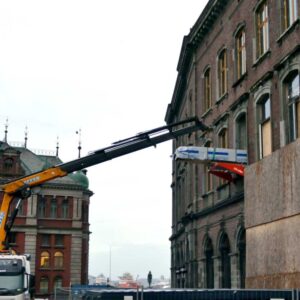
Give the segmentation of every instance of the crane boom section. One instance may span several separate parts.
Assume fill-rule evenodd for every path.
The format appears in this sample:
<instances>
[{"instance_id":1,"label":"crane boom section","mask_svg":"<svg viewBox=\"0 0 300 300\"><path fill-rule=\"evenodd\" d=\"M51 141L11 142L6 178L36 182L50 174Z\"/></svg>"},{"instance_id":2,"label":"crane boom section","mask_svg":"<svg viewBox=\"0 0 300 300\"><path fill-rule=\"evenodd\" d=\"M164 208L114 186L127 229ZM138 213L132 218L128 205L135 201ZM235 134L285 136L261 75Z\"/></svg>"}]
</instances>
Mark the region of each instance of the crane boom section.
<instances>
[{"instance_id":1,"label":"crane boom section","mask_svg":"<svg viewBox=\"0 0 300 300\"><path fill-rule=\"evenodd\" d=\"M198 130L208 130L208 127L198 120L199 119L195 117L140 133L135 136L113 143L112 145L92 152L87 156L54 166L45 170L33 173L11 181L5 184L1 187L4 194L0 209L0 251L6 248L7 235L11 228L17 213L17 211L8 223L8 213L11 204L14 197L19 197L21 200L30 196L31 188L42 184L56 178L65 176L71 173L121 156L153 146L158 144Z\"/></svg>"}]
</instances>

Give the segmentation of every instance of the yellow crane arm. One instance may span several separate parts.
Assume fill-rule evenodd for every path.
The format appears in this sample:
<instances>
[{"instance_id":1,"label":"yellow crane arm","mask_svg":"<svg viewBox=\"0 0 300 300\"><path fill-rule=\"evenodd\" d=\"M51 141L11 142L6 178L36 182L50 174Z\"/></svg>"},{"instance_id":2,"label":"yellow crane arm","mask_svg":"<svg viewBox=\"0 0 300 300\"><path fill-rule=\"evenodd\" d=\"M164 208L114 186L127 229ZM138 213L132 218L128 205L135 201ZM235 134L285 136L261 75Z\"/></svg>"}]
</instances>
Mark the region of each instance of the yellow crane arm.
<instances>
[{"instance_id":1,"label":"yellow crane arm","mask_svg":"<svg viewBox=\"0 0 300 300\"><path fill-rule=\"evenodd\" d=\"M30 194L31 188L53 179L66 176L68 173L57 166L58 167L53 167L40 172L34 173L16 180L8 183L2 186L3 196L2 202L0 208L0 250L4 250L7 246L5 242L7 234L7 223L10 205L15 197L19 197L21 199L28 197Z\"/></svg>"},{"instance_id":2,"label":"yellow crane arm","mask_svg":"<svg viewBox=\"0 0 300 300\"><path fill-rule=\"evenodd\" d=\"M4 194L0 209L0 250L4 250L8 245L7 240L7 236L12 226L18 211L18 203L14 210L11 217L8 215L13 199L17 196L20 200L27 198L31 195L31 188L59 177L63 177L73 172L125 155L149 147L154 146L168 140L174 139L185 134L189 134L198 130L208 130L208 127L203 124L195 117L174 123L156 128L116 142L110 146L95 151L84 157L49 168L17 179L7 183L2 186L2 190Z\"/></svg>"}]
</instances>

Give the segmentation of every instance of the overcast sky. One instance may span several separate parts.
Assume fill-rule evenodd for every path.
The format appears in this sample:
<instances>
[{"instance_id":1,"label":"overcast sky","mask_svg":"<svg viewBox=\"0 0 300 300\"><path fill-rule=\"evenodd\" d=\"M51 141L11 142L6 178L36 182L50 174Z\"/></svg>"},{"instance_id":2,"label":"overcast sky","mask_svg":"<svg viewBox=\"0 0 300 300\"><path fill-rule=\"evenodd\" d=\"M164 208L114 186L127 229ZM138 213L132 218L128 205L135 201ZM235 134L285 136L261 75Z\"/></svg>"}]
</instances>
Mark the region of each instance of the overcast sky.
<instances>
[{"instance_id":1,"label":"overcast sky","mask_svg":"<svg viewBox=\"0 0 300 300\"><path fill-rule=\"evenodd\" d=\"M17 0L0 2L0 96L1 102L0 125L0 139L4 137L5 122L8 117L8 142L24 142L24 130L28 126L28 147L34 149L55 150L58 135L61 160L67 161L77 158L78 128L82 131L82 156L90 151L108 146L113 142L165 124L164 119L167 106L171 99L177 75L176 69L183 37L188 34L207 2L198 0L109 0L90 0L82 1L72 0L32 1ZM94 192L90 206L90 221L91 227L89 269L91 275L103 274L114 279L126 272L130 272L135 277L146 277L149 270L157 277L170 275L170 243L168 239L171 234L171 141L157 146L89 168L90 189Z\"/></svg>"}]
</instances>

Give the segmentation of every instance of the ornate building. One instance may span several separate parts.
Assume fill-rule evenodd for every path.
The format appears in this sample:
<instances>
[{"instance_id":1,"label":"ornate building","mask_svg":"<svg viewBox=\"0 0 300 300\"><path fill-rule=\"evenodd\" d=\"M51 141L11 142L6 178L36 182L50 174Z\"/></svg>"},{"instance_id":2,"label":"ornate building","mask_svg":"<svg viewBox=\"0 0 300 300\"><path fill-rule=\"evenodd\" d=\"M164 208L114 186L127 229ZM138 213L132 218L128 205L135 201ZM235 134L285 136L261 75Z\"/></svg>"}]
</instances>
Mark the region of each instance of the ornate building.
<instances>
[{"instance_id":1,"label":"ornate building","mask_svg":"<svg viewBox=\"0 0 300 300\"><path fill-rule=\"evenodd\" d=\"M248 149L249 166L253 166L257 163L267 161L272 165L270 157L278 161L276 151L297 139L300 133L299 118L299 77L300 63L299 0L270 1L266 0L210 0L187 36L184 37L177 68L178 74L171 102L168 106L165 119L169 123L180 120L188 116L196 115L211 129L207 132L200 132L173 141L173 152L178 146L187 145L227 148ZM244 205L245 201L244 178L235 176L232 181L226 181L212 175L207 165L174 161L172 176L172 234L170 238L171 244L171 275L173 287L228 288L257 287L262 278L269 278L269 282L275 279L276 272L271 276L267 263L271 251L258 236L263 224L270 221L264 208L265 214L256 219L252 203L265 203L256 192L257 167L253 167L251 175L247 181L247 209L245 214ZM263 173L259 178L267 182L258 186L267 196L269 186L276 187L277 183L271 180L274 173ZM261 248L259 264L253 264L260 245L265 246ZM271 221L286 217L284 213L278 212ZM264 287L280 287L270 284L266 279ZM284 166L277 163L278 168L284 173ZM248 232L253 234L248 245ZM291 264L285 270L292 272ZM292 185L294 176L288 183Z\"/></svg>"},{"instance_id":2,"label":"ornate building","mask_svg":"<svg viewBox=\"0 0 300 300\"><path fill-rule=\"evenodd\" d=\"M89 183L84 171L72 174L46 183L35 189L31 197L22 201L10 238L10 246L19 253L31 253L31 270L36 277L36 294L46 296L53 293L55 287L68 287L72 284L88 284L89 223L88 217L89 211L89 200L93 193L88 188ZM46 155L38 155L24 147L11 147L7 142L0 142L0 174L2 183L6 182L11 179L32 173L60 163L58 156Z\"/></svg>"}]
</instances>

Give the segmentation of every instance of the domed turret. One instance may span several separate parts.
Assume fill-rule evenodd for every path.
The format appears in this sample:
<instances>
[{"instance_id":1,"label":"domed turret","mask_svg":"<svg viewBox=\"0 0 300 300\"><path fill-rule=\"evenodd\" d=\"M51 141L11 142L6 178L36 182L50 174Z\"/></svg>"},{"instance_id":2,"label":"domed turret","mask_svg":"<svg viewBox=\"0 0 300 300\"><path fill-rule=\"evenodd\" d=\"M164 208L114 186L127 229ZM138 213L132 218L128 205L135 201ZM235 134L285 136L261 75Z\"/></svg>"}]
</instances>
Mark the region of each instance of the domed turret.
<instances>
[{"instance_id":1,"label":"domed turret","mask_svg":"<svg viewBox=\"0 0 300 300\"><path fill-rule=\"evenodd\" d=\"M87 176L86 175L86 170L82 170L78 171L69 175L72 179L81 185L86 189L88 189L89 185L89 181Z\"/></svg>"}]
</instances>

